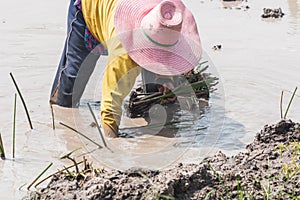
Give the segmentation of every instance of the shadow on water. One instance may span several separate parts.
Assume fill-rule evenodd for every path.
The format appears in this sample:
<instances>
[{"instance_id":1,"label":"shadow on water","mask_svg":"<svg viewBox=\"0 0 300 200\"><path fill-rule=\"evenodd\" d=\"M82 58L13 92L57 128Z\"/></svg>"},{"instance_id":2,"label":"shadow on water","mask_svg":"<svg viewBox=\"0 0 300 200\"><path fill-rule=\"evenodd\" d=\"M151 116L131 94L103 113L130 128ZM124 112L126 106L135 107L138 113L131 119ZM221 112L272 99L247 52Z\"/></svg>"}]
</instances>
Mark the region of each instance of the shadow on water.
<instances>
[{"instance_id":1,"label":"shadow on water","mask_svg":"<svg viewBox=\"0 0 300 200\"><path fill-rule=\"evenodd\" d=\"M209 148L213 147L222 150L230 151L231 150L242 150L247 145L239 140L245 136L247 132L242 124L226 116L223 106L217 106L201 105L195 115L195 110L192 112L188 110L182 110L178 104L171 104L166 106L158 106L159 110L150 117L143 119L147 122L146 125L127 127L121 128L118 137L124 140L129 139L137 139L154 136L168 138L180 138L181 140L173 144L174 147L179 148ZM100 111L100 101L82 100L81 103L81 108L88 109L86 105L88 102L92 105L94 110ZM166 123L161 123L165 121L164 118L167 118Z\"/></svg>"}]
</instances>

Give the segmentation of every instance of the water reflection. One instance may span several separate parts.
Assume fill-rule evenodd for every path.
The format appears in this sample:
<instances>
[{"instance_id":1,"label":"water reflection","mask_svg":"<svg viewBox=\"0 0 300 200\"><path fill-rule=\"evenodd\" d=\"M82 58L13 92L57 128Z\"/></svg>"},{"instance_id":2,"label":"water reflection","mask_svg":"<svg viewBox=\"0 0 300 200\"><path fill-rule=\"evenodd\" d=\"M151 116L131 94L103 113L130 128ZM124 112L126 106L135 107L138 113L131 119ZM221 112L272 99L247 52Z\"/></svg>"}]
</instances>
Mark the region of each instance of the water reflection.
<instances>
[{"instance_id":1,"label":"water reflection","mask_svg":"<svg viewBox=\"0 0 300 200\"><path fill-rule=\"evenodd\" d=\"M233 9L246 11L250 8L247 3L247 1L239 0L233 1L229 1L221 0L221 2L223 6L224 9Z\"/></svg>"},{"instance_id":2,"label":"water reflection","mask_svg":"<svg viewBox=\"0 0 300 200\"><path fill-rule=\"evenodd\" d=\"M137 123L132 121L130 126L126 126L120 129L120 137L116 139L108 140L107 144L112 151L107 151L104 149L97 149L91 144L83 139L81 141L85 146L88 153L97 163L101 163L110 168L122 169L126 169L133 166L154 169L158 169L165 168L185 155L185 153L192 150L193 156L184 156L187 162L198 162L216 149L227 150L241 150L247 145L243 143L238 139L243 137L246 133L244 126L238 122L226 117L224 106L224 99L222 95L215 91L211 97L209 103L192 111L184 109L176 104L172 104L167 107L158 107L150 118L141 120ZM88 125L92 120L85 104L90 100L84 100L78 112L73 113L76 125L79 130L85 130L84 132L87 136L96 141L100 141L96 129ZM99 112L100 106L99 102L91 102L94 111ZM124 118L123 120L130 124L130 118ZM166 118L168 123L164 123Z\"/></svg>"},{"instance_id":3,"label":"water reflection","mask_svg":"<svg viewBox=\"0 0 300 200\"><path fill-rule=\"evenodd\" d=\"M300 8L299 10L298 0L288 0L288 4L290 12L290 16L294 18L298 18L299 16L299 12Z\"/></svg>"},{"instance_id":4,"label":"water reflection","mask_svg":"<svg viewBox=\"0 0 300 200\"><path fill-rule=\"evenodd\" d=\"M237 1L221 1L223 6L223 8L228 9L226 8L230 9L234 8L238 6L243 2L239 0Z\"/></svg>"},{"instance_id":5,"label":"water reflection","mask_svg":"<svg viewBox=\"0 0 300 200\"><path fill-rule=\"evenodd\" d=\"M300 21L299 19L300 13L300 6L298 0L288 0L288 5L290 13L290 20L289 18L290 29L289 33L293 35L298 34Z\"/></svg>"}]
</instances>

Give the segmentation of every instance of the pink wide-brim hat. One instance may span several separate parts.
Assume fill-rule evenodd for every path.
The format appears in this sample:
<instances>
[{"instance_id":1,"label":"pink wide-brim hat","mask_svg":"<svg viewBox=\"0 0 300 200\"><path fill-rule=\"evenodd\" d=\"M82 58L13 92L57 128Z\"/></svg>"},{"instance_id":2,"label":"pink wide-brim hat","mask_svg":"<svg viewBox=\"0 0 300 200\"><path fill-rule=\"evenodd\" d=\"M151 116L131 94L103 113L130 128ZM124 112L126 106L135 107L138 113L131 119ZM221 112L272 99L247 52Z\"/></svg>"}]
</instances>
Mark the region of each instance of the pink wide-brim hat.
<instances>
[{"instance_id":1,"label":"pink wide-brim hat","mask_svg":"<svg viewBox=\"0 0 300 200\"><path fill-rule=\"evenodd\" d=\"M192 14L180 0L120 0L116 9L114 21L115 25L115 29L121 43L132 59L140 66L154 73L162 75L177 75L182 74L192 69L197 66L201 58L202 51L201 44L195 20Z\"/></svg>"}]
</instances>

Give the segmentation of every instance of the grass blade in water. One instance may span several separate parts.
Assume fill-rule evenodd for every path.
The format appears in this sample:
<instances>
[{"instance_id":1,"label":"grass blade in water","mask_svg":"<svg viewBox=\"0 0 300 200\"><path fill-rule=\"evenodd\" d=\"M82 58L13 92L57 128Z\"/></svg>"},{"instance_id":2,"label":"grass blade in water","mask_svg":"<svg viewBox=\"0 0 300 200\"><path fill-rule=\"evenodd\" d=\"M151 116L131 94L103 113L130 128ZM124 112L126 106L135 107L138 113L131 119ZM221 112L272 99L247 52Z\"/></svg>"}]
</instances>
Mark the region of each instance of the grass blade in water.
<instances>
[{"instance_id":1,"label":"grass blade in water","mask_svg":"<svg viewBox=\"0 0 300 200\"><path fill-rule=\"evenodd\" d=\"M53 164L54 163L50 163L42 172L42 173L38 175L38 176L27 188L28 191L32 185L47 171Z\"/></svg>"},{"instance_id":2,"label":"grass blade in water","mask_svg":"<svg viewBox=\"0 0 300 200\"><path fill-rule=\"evenodd\" d=\"M283 106L282 108L283 102L283 95L284 91L281 92L280 103L280 116L282 120L283 118Z\"/></svg>"},{"instance_id":3,"label":"grass blade in water","mask_svg":"<svg viewBox=\"0 0 300 200\"><path fill-rule=\"evenodd\" d=\"M5 152L3 143L1 133L0 134L0 156L2 160L5 160Z\"/></svg>"},{"instance_id":4,"label":"grass blade in water","mask_svg":"<svg viewBox=\"0 0 300 200\"><path fill-rule=\"evenodd\" d=\"M60 157L60 159L64 159L70 157L70 155L79 150L83 148L81 147L78 148Z\"/></svg>"},{"instance_id":5,"label":"grass blade in water","mask_svg":"<svg viewBox=\"0 0 300 200\"><path fill-rule=\"evenodd\" d=\"M106 148L107 146L107 144L106 143L103 135L98 122L91 107L89 103L87 103L88 106L92 116L97 127L99 133L101 137L103 143Z\"/></svg>"},{"instance_id":6,"label":"grass blade in water","mask_svg":"<svg viewBox=\"0 0 300 200\"><path fill-rule=\"evenodd\" d=\"M18 93L20 97L26 113L31 130L32 129L33 129L32 123L30 118L28 110L24 99L15 80L12 73L10 73L10 75L16 88Z\"/></svg>"},{"instance_id":7,"label":"grass blade in water","mask_svg":"<svg viewBox=\"0 0 300 200\"><path fill-rule=\"evenodd\" d=\"M14 110L13 121L13 125L12 140L13 138L12 145L12 149L13 147L12 153L13 155L12 156L14 160L15 156L15 136L16 120L16 102L17 94L15 94L14 99Z\"/></svg>"},{"instance_id":8,"label":"grass blade in water","mask_svg":"<svg viewBox=\"0 0 300 200\"><path fill-rule=\"evenodd\" d=\"M73 131L85 138L100 148L104 148L102 146L95 142L91 139L75 129L61 122L58 123Z\"/></svg>"},{"instance_id":9,"label":"grass blade in water","mask_svg":"<svg viewBox=\"0 0 300 200\"><path fill-rule=\"evenodd\" d=\"M285 113L284 118L285 120L287 115L287 114L290 108L290 106L293 100L297 90L297 87L296 87L289 102L288 105L288 106Z\"/></svg>"},{"instance_id":10,"label":"grass blade in water","mask_svg":"<svg viewBox=\"0 0 300 200\"><path fill-rule=\"evenodd\" d=\"M50 101L50 106L52 118L52 127L54 131L55 129L55 122L54 115L53 106L51 102Z\"/></svg>"}]
</instances>

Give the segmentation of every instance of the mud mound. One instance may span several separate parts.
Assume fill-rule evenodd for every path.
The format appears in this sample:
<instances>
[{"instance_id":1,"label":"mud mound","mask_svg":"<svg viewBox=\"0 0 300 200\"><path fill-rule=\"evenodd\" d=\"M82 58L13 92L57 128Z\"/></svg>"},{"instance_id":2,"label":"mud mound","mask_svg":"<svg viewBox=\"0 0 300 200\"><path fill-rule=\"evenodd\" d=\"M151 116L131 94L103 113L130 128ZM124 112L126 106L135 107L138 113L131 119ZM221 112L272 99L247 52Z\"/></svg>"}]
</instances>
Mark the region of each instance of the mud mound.
<instances>
[{"instance_id":1,"label":"mud mound","mask_svg":"<svg viewBox=\"0 0 300 200\"><path fill-rule=\"evenodd\" d=\"M88 173L80 175L75 178L63 173L53 177L51 181L47 187L31 193L26 199L206 199L297 199L300 195L300 124L287 120L271 126L265 126L261 132L257 133L254 142L246 146L246 151L242 152L235 156L229 157L220 152L213 156L205 159L200 164L191 164L187 165L179 164L170 170L158 171L154 171L143 169L130 169L124 172L113 170L110 171L92 170Z\"/></svg>"}]
</instances>

